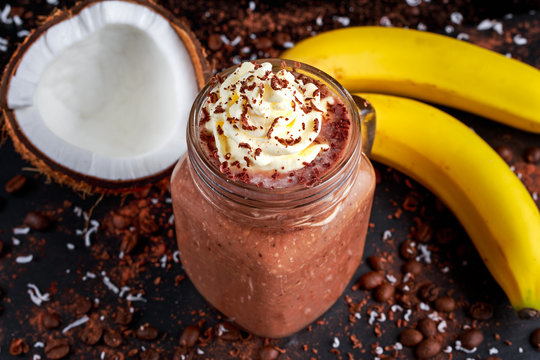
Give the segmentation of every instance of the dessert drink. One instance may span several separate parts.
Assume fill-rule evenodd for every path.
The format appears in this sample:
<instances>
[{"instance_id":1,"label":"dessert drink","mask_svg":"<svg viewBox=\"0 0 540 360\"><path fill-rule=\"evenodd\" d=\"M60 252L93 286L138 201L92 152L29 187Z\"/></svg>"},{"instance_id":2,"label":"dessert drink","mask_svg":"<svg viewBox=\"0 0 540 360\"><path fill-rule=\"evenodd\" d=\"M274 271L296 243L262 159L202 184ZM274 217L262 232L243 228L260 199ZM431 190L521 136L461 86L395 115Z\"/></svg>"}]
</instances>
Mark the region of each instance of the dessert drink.
<instances>
[{"instance_id":1,"label":"dessert drink","mask_svg":"<svg viewBox=\"0 0 540 360\"><path fill-rule=\"evenodd\" d=\"M360 118L350 96L330 77L306 65L278 60L266 60L242 65L226 71L203 89L193 107L188 128L188 154L176 165L171 182L177 237L182 264L194 285L209 302L243 328L260 336L283 337L302 329L326 311L340 296L359 264L362 255L375 184L373 168L361 151Z\"/></svg>"}]
</instances>

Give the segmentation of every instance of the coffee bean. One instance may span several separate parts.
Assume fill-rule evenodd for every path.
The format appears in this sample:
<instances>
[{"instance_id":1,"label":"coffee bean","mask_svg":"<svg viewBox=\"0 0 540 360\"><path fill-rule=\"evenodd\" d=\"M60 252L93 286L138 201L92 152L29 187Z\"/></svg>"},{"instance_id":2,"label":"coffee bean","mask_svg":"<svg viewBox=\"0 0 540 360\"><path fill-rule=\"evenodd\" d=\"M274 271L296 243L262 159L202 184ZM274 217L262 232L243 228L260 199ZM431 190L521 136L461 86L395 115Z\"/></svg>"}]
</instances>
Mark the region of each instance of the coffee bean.
<instances>
[{"instance_id":1,"label":"coffee bean","mask_svg":"<svg viewBox=\"0 0 540 360\"><path fill-rule=\"evenodd\" d=\"M431 337L436 335L437 333L437 326L435 321L429 318L422 318L418 323L416 327L425 337Z\"/></svg>"},{"instance_id":2,"label":"coffee bean","mask_svg":"<svg viewBox=\"0 0 540 360\"><path fill-rule=\"evenodd\" d=\"M125 326L129 325L132 321L133 317L133 313L128 309L124 307L118 307L116 312L112 314L114 323L118 324L119 325Z\"/></svg>"},{"instance_id":3,"label":"coffee bean","mask_svg":"<svg viewBox=\"0 0 540 360\"><path fill-rule=\"evenodd\" d=\"M400 305L407 309L411 309L415 307L419 302L418 298L415 296L411 294L399 294L396 298Z\"/></svg>"},{"instance_id":4,"label":"coffee bean","mask_svg":"<svg viewBox=\"0 0 540 360\"><path fill-rule=\"evenodd\" d=\"M456 307L456 303L454 299L450 297L441 297L435 300L434 306L436 310L440 312L444 312L448 313L454 311Z\"/></svg>"},{"instance_id":5,"label":"coffee bean","mask_svg":"<svg viewBox=\"0 0 540 360\"><path fill-rule=\"evenodd\" d=\"M80 334L80 337L83 342L88 345L95 345L101 338L103 333L103 329L101 325L95 322L92 321L87 323L87 324L83 329Z\"/></svg>"},{"instance_id":6,"label":"coffee bean","mask_svg":"<svg viewBox=\"0 0 540 360\"><path fill-rule=\"evenodd\" d=\"M497 147L496 146L495 150L499 155L506 163L511 164L511 163L513 159L513 152L509 147L502 145Z\"/></svg>"},{"instance_id":7,"label":"coffee bean","mask_svg":"<svg viewBox=\"0 0 540 360\"><path fill-rule=\"evenodd\" d=\"M368 263L371 268L376 271L378 271L383 270L385 261L381 256L373 255L367 258L368 262Z\"/></svg>"},{"instance_id":8,"label":"coffee bean","mask_svg":"<svg viewBox=\"0 0 540 360\"><path fill-rule=\"evenodd\" d=\"M524 157L525 161L532 164L540 162L540 147L534 146L527 148L524 153Z\"/></svg>"},{"instance_id":9,"label":"coffee bean","mask_svg":"<svg viewBox=\"0 0 540 360\"><path fill-rule=\"evenodd\" d=\"M236 341L241 339L242 338L240 330L234 325L228 322L220 322L217 327L217 336L218 336L222 339L228 341Z\"/></svg>"},{"instance_id":10,"label":"coffee bean","mask_svg":"<svg viewBox=\"0 0 540 360\"><path fill-rule=\"evenodd\" d=\"M402 269L403 273L410 273L414 275L418 275L422 272L423 268L423 265L419 262L413 259L404 264Z\"/></svg>"},{"instance_id":11,"label":"coffee bean","mask_svg":"<svg viewBox=\"0 0 540 360\"><path fill-rule=\"evenodd\" d=\"M200 334L200 330L198 326L196 325L189 325L184 328L179 340L181 346L193 347L197 342Z\"/></svg>"},{"instance_id":12,"label":"coffee bean","mask_svg":"<svg viewBox=\"0 0 540 360\"><path fill-rule=\"evenodd\" d=\"M112 222L115 228L121 230L126 229L131 224L131 220L127 217L123 215L118 214L114 214L112 218Z\"/></svg>"},{"instance_id":13,"label":"coffee bean","mask_svg":"<svg viewBox=\"0 0 540 360\"><path fill-rule=\"evenodd\" d=\"M158 336L158 330L155 328L151 326L146 324L139 327L136 331L136 335L138 339L148 341L155 340Z\"/></svg>"},{"instance_id":14,"label":"coffee bean","mask_svg":"<svg viewBox=\"0 0 540 360\"><path fill-rule=\"evenodd\" d=\"M403 242L400 248L400 253L402 257L403 258L407 260L414 259L417 255L417 250L415 247L415 242L411 240L405 240L407 241Z\"/></svg>"},{"instance_id":15,"label":"coffee bean","mask_svg":"<svg viewBox=\"0 0 540 360\"><path fill-rule=\"evenodd\" d=\"M272 43L271 39L270 39L266 37L263 37L255 39L255 45L258 50L266 50L272 47L273 43Z\"/></svg>"},{"instance_id":16,"label":"coffee bean","mask_svg":"<svg viewBox=\"0 0 540 360\"><path fill-rule=\"evenodd\" d=\"M52 223L50 218L46 215L41 212L35 211L30 211L26 216L24 220L24 224L35 230L42 231L48 229L51 225Z\"/></svg>"},{"instance_id":17,"label":"coffee bean","mask_svg":"<svg viewBox=\"0 0 540 360\"><path fill-rule=\"evenodd\" d=\"M23 175L20 175L20 174L15 176L8 181L5 186L5 191L10 194L13 194L18 192L22 190L27 182L27 178Z\"/></svg>"},{"instance_id":18,"label":"coffee bean","mask_svg":"<svg viewBox=\"0 0 540 360\"><path fill-rule=\"evenodd\" d=\"M373 271L365 274L361 276L358 282L359 287L366 290L370 290L374 289L383 283L384 279L384 274L381 272L377 271Z\"/></svg>"},{"instance_id":19,"label":"coffee bean","mask_svg":"<svg viewBox=\"0 0 540 360\"><path fill-rule=\"evenodd\" d=\"M387 283L383 283L375 289L374 298L379 302L386 302L393 298L395 293L395 289L392 285Z\"/></svg>"},{"instance_id":20,"label":"coffee bean","mask_svg":"<svg viewBox=\"0 0 540 360\"><path fill-rule=\"evenodd\" d=\"M71 306L73 312L77 315L82 315L86 314L91 310L92 306L92 304L90 300L85 297L79 296Z\"/></svg>"},{"instance_id":21,"label":"coffee bean","mask_svg":"<svg viewBox=\"0 0 540 360\"><path fill-rule=\"evenodd\" d=\"M455 239L456 235L455 230L452 228L444 228L437 231L436 236L436 241L440 244L444 245L449 243L453 241Z\"/></svg>"},{"instance_id":22,"label":"coffee bean","mask_svg":"<svg viewBox=\"0 0 540 360\"><path fill-rule=\"evenodd\" d=\"M410 328L405 330L400 334L400 341L404 346L413 347L417 345L423 340L423 336L422 333L415 329Z\"/></svg>"},{"instance_id":23,"label":"coffee bean","mask_svg":"<svg viewBox=\"0 0 540 360\"><path fill-rule=\"evenodd\" d=\"M61 318L57 313L53 313L48 312L44 313L41 319L41 320L43 327L49 330L57 328L60 324L61 322Z\"/></svg>"},{"instance_id":24,"label":"coffee bean","mask_svg":"<svg viewBox=\"0 0 540 360\"><path fill-rule=\"evenodd\" d=\"M420 223L417 228L415 232L415 238L420 242L425 243L430 241L432 237L433 233L432 227L428 224L424 223Z\"/></svg>"},{"instance_id":25,"label":"coffee bean","mask_svg":"<svg viewBox=\"0 0 540 360\"><path fill-rule=\"evenodd\" d=\"M491 304L483 302L477 302L472 305L471 306L469 310L470 315L473 319L480 320L489 320L493 315L493 307Z\"/></svg>"},{"instance_id":26,"label":"coffee bean","mask_svg":"<svg viewBox=\"0 0 540 360\"><path fill-rule=\"evenodd\" d=\"M25 340L23 339L13 338L11 344L10 343L9 353L14 356L18 356L24 354L25 354L29 351L29 347Z\"/></svg>"},{"instance_id":27,"label":"coffee bean","mask_svg":"<svg viewBox=\"0 0 540 360\"><path fill-rule=\"evenodd\" d=\"M540 351L540 328L539 328L534 331L533 332L530 337L530 341L532 345L536 350Z\"/></svg>"},{"instance_id":28,"label":"coffee bean","mask_svg":"<svg viewBox=\"0 0 540 360\"><path fill-rule=\"evenodd\" d=\"M416 354L418 358L423 359L428 359L436 355L440 352L442 348L442 344L438 340L434 338L427 338L418 345L416 349Z\"/></svg>"},{"instance_id":29,"label":"coffee bean","mask_svg":"<svg viewBox=\"0 0 540 360\"><path fill-rule=\"evenodd\" d=\"M160 356L158 352L152 349L147 349L140 353L140 360L159 360Z\"/></svg>"},{"instance_id":30,"label":"coffee bean","mask_svg":"<svg viewBox=\"0 0 540 360\"><path fill-rule=\"evenodd\" d=\"M540 311L530 308L526 308L519 310L518 314L519 318L526 320L532 319L536 319L540 318Z\"/></svg>"},{"instance_id":31,"label":"coffee bean","mask_svg":"<svg viewBox=\"0 0 540 360\"><path fill-rule=\"evenodd\" d=\"M272 346L271 345L267 345L262 348L261 349L259 353L260 360L276 360L279 356L280 353Z\"/></svg>"},{"instance_id":32,"label":"coffee bean","mask_svg":"<svg viewBox=\"0 0 540 360\"><path fill-rule=\"evenodd\" d=\"M70 348L69 344L67 339L52 339L48 341L45 347L45 354L48 359L55 360L61 359L68 355Z\"/></svg>"},{"instance_id":33,"label":"coffee bean","mask_svg":"<svg viewBox=\"0 0 540 360\"><path fill-rule=\"evenodd\" d=\"M418 291L418 297L423 300L427 302L429 302L433 301L437 299L439 295L439 289L436 285L432 283L430 283L423 285Z\"/></svg>"},{"instance_id":34,"label":"coffee bean","mask_svg":"<svg viewBox=\"0 0 540 360\"><path fill-rule=\"evenodd\" d=\"M208 46L211 50L215 51L220 49L222 47L223 43L223 42L220 35L216 34L211 34L208 39Z\"/></svg>"},{"instance_id":35,"label":"coffee bean","mask_svg":"<svg viewBox=\"0 0 540 360\"><path fill-rule=\"evenodd\" d=\"M103 339L106 345L110 347L115 348L121 345L123 340L122 335L119 331L112 329L107 329L103 335Z\"/></svg>"},{"instance_id":36,"label":"coffee bean","mask_svg":"<svg viewBox=\"0 0 540 360\"><path fill-rule=\"evenodd\" d=\"M460 334L459 339L461 342L463 347L467 349L471 350L477 347L483 342L484 338L484 337L481 331L477 329L468 329L466 330Z\"/></svg>"}]
</instances>

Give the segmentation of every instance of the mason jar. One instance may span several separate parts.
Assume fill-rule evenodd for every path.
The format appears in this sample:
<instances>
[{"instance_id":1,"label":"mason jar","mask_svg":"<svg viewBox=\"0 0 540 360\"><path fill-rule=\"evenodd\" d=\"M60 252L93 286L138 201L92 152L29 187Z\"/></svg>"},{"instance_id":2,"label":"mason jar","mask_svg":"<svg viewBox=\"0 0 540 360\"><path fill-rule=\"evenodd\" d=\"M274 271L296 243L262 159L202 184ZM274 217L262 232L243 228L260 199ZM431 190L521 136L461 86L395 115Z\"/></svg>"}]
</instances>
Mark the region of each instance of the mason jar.
<instances>
[{"instance_id":1,"label":"mason jar","mask_svg":"<svg viewBox=\"0 0 540 360\"><path fill-rule=\"evenodd\" d=\"M327 86L330 91L345 104L351 121L350 136L342 155L328 172L321 177L319 182L311 186L297 184L282 188L266 188L231 180L212 162L206 149L201 142L199 124L201 112L209 93L216 86L212 82L203 88L193 104L189 119L187 135L187 153L176 165L171 180L171 189L177 239L182 265L193 284L207 301L242 328L259 336L277 338L290 335L305 327L324 313L341 295L361 262L375 186L374 170L364 152L368 152L374 131L374 115L367 102L360 102L361 111L344 88L326 73L307 65L279 59L263 59L258 62L271 62L275 71L282 68L311 77ZM234 71L234 66L219 74L224 78Z\"/></svg>"}]
</instances>

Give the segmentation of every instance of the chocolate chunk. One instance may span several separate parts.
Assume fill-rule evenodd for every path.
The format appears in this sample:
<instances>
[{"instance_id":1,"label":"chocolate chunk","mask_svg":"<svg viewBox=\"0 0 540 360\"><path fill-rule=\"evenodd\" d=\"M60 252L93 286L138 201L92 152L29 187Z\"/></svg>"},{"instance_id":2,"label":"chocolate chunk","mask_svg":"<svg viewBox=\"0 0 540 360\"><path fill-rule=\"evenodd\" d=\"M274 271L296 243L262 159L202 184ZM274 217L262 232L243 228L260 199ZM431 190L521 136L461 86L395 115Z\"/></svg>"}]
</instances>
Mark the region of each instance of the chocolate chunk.
<instances>
[{"instance_id":1,"label":"chocolate chunk","mask_svg":"<svg viewBox=\"0 0 540 360\"><path fill-rule=\"evenodd\" d=\"M378 271L383 270L385 261L381 256L373 255L367 258L368 262L368 263L371 268L376 271Z\"/></svg>"},{"instance_id":2,"label":"chocolate chunk","mask_svg":"<svg viewBox=\"0 0 540 360\"><path fill-rule=\"evenodd\" d=\"M140 353L140 355L139 359L142 360L159 360L160 356L160 354L156 351L152 349L146 349Z\"/></svg>"},{"instance_id":3,"label":"chocolate chunk","mask_svg":"<svg viewBox=\"0 0 540 360\"><path fill-rule=\"evenodd\" d=\"M431 337L436 335L437 333L437 326L435 321L429 318L422 318L418 323L416 327L425 337Z\"/></svg>"},{"instance_id":4,"label":"chocolate chunk","mask_svg":"<svg viewBox=\"0 0 540 360\"><path fill-rule=\"evenodd\" d=\"M437 231L436 236L436 241L440 244L444 245L449 243L454 240L456 236L455 231L453 228L444 228Z\"/></svg>"},{"instance_id":5,"label":"chocolate chunk","mask_svg":"<svg viewBox=\"0 0 540 360\"><path fill-rule=\"evenodd\" d=\"M420 274L423 269L423 265L419 262L413 259L404 264L402 269L403 273L410 273L414 275L416 275Z\"/></svg>"},{"instance_id":6,"label":"chocolate chunk","mask_svg":"<svg viewBox=\"0 0 540 360\"><path fill-rule=\"evenodd\" d=\"M495 148L495 150L504 161L509 164L512 162L513 158L513 151L508 147L503 145Z\"/></svg>"},{"instance_id":7,"label":"chocolate chunk","mask_svg":"<svg viewBox=\"0 0 540 360\"><path fill-rule=\"evenodd\" d=\"M467 349L471 350L477 347L483 342L484 338L484 337L481 331L477 329L468 329L466 330L460 334L459 339L461 342L463 347Z\"/></svg>"},{"instance_id":8,"label":"chocolate chunk","mask_svg":"<svg viewBox=\"0 0 540 360\"><path fill-rule=\"evenodd\" d=\"M120 246L120 250L123 254L127 254L131 253L136 246L138 241L138 237L137 233L133 232L129 232L122 235Z\"/></svg>"},{"instance_id":9,"label":"chocolate chunk","mask_svg":"<svg viewBox=\"0 0 540 360\"><path fill-rule=\"evenodd\" d=\"M383 283L384 279L384 274L381 272L377 271L373 271L365 274L361 276L358 282L359 287L366 290L372 290L379 286Z\"/></svg>"},{"instance_id":10,"label":"chocolate chunk","mask_svg":"<svg viewBox=\"0 0 540 360\"><path fill-rule=\"evenodd\" d=\"M433 301L437 299L439 295L439 289L436 285L432 283L430 283L423 285L418 291L418 297L423 300L429 302Z\"/></svg>"},{"instance_id":11,"label":"chocolate chunk","mask_svg":"<svg viewBox=\"0 0 540 360\"><path fill-rule=\"evenodd\" d=\"M25 354L29 351L29 347L25 340L23 339L13 338L9 348L9 353L14 356L18 356L24 354Z\"/></svg>"},{"instance_id":12,"label":"chocolate chunk","mask_svg":"<svg viewBox=\"0 0 540 360\"><path fill-rule=\"evenodd\" d=\"M407 241L403 242L400 248L400 254L403 258L407 260L414 259L417 255L417 248L416 250L414 241L410 240L405 240Z\"/></svg>"},{"instance_id":13,"label":"chocolate chunk","mask_svg":"<svg viewBox=\"0 0 540 360\"><path fill-rule=\"evenodd\" d=\"M69 344L67 339L52 339L48 341L45 347L45 354L48 359L55 360L61 359L68 355L70 348Z\"/></svg>"},{"instance_id":14,"label":"chocolate chunk","mask_svg":"<svg viewBox=\"0 0 540 360\"><path fill-rule=\"evenodd\" d=\"M525 308L520 310L519 310L518 314L519 318L526 320L532 319L536 319L540 318L540 311L535 309L529 308Z\"/></svg>"},{"instance_id":15,"label":"chocolate chunk","mask_svg":"<svg viewBox=\"0 0 540 360\"><path fill-rule=\"evenodd\" d=\"M43 327L49 330L57 328L60 324L61 322L61 318L57 313L53 313L48 312L44 313L41 319L41 320Z\"/></svg>"},{"instance_id":16,"label":"chocolate chunk","mask_svg":"<svg viewBox=\"0 0 540 360\"><path fill-rule=\"evenodd\" d=\"M229 341L236 341L241 339L242 338L240 330L234 325L232 323L226 322L220 322L217 327L217 331L216 332L218 337L224 340Z\"/></svg>"},{"instance_id":17,"label":"chocolate chunk","mask_svg":"<svg viewBox=\"0 0 540 360\"><path fill-rule=\"evenodd\" d=\"M112 329L107 329L103 335L103 339L106 345L110 347L115 348L121 345L123 340L122 335L119 331Z\"/></svg>"},{"instance_id":18,"label":"chocolate chunk","mask_svg":"<svg viewBox=\"0 0 540 360\"><path fill-rule=\"evenodd\" d=\"M126 229L131 224L131 220L127 217L123 215L118 214L114 214L112 218L112 222L115 228L121 230Z\"/></svg>"},{"instance_id":19,"label":"chocolate chunk","mask_svg":"<svg viewBox=\"0 0 540 360\"><path fill-rule=\"evenodd\" d=\"M155 328L147 324L140 326L136 331L136 335L138 339L148 341L155 340L158 336L158 330Z\"/></svg>"},{"instance_id":20,"label":"chocolate chunk","mask_svg":"<svg viewBox=\"0 0 540 360\"><path fill-rule=\"evenodd\" d=\"M223 42L220 35L216 34L213 34L209 36L208 41L208 46L211 50L215 51L220 49L222 47L223 43Z\"/></svg>"},{"instance_id":21,"label":"chocolate chunk","mask_svg":"<svg viewBox=\"0 0 540 360\"><path fill-rule=\"evenodd\" d=\"M133 313L128 309L124 307L118 307L116 312L112 315L114 323L118 324L119 325L125 326L129 325L132 321L133 317Z\"/></svg>"},{"instance_id":22,"label":"chocolate chunk","mask_svg":"<svg viewBox=\"0 0 540 360\"><path fill-rule=\"evenodd\" d=\"M540 351L540 328L538 328L531 334L530 339L531 345L538 351Z\"/></svg>"},{"instance_id":23,"label":"chocolate chunk","mask_svg":"<svg viewBox=\"0 0 540 360\"><path fill-rule=\"evenodd\" d=\"M454 299L450 297L441 297L435 300L434 306L437 311L444 312L450 312L454 311L456 307L456 303Z\"/></svg>"},{"instance_id":24,"label":"chocolate chunk","mask_svg":"<svg viewBox=\"0 0 540 360\"><path fill-rule=\"evenodd\" d=\"M395 288L390 284L386 283L383 283L375 289L374 298L379 302L386 302L390 300L394 297L395 292Z\"/></svg>"},{"instance_id":25,"label":"chocolate chunk","mask_svg":"<svg viewBox=\"0 0 540 360\"><path fill-rule=\"evenodd\" d=\"M27 182L27 178L23 175L20 175L20 174L15 176L8 181L5 186L5 191L10 194L13 194L18 192L22 190Z\"/></svg>"},{"instance_id":26,"label":"chocolate chunk","mask_svg":"<svg viewBox=\"0 0 540 360\"><path fill-rule=\"evenodd\" d=\"M436 355L440 352L442 348L442 344L437 339L433 338L427 338L420 343L416 349L416 354L418 358L423 359L428 359Z\"/></svg>"},{"instance_id":27,"label":"chocolate chunk","mask_svg":"<svg viewBox=\"0 0 540 360\"><path fill-rule=\"evenodd\" d=\"M46 215L41 212L35 211L30 211L26 216L24 220L24 224L35 230L42 231L48 229L51 225L52 223L50 218Z\"/></svg>"},{"instance_id":28,"label":"chocolate chunk","mask_svg":"<svg viewBox=\"0 0 540 360\"><path fill-rule=\"evenodd\" d=\"M413 347L417 345L423 340L423 336L421 332L415 329L410 328L405 330L400 334L399 340L404 346Z\"/></svg>"},{"instance_id":29,"label":"chocolate chunk","mask_svg":"<svg viewBox=\"0 0 540 360\"><path fill-rule=\"evenodd\" d=\"M479 320L489 320L493 315L493 307L491 304L483 302L477 302L470 306L469 312L470 316L474 319Z\"/></svg>"},{"instance_id":30,"label":"chocolate chunk","mask_svg":"<svg viewBox=\"0 0 540 360\"><path fill-rule=\"evenodd\" d=\"M267 345L262 348L261 349L259 353L260 360L276 360L279 356L280 353L272 346L271 345Z\"/></svg>"},{"instance_id":31,"label":"chocolate chunk","mask_svg":"<svg viewBox=\"0 0 540 360\"><path fill-rule=\"evenodd\" d=\"M533 164L540 162L540 147L534 146L527 148L524 153L524 158L526 162Z\"/></svg>"},{"instance_id":32,"label":"chocolate chunk","mask_svg":"<svg viewBox=\"0 0 540 360\"><path fill-rule=\"evenodd\" d=\"M73 312L77 315L82 315L86 314L91 310L92 306L92 304L90 300L85 297L79 296L72 305L71 307Z\"/></svg>"},{"instance_id":33,"label":"chocolate chunk","mask_svg":"<svg viewBox=\"0 0 540 360\"><path fill-rule=\"evenodd\" d=\"M196 325L189 325L184 328L179 340L181 346L193 347L197 342L200 334L200 330L198 326Z\"/></svg>"},{"instance_id":34,"label":"chocolate chunk","mask_svg":"<svg viewBox=\"0 0 540 360\"><path fill-rule=\"evenodd\" d=\"M87 324L83 329L80 334L80 337L83 342L88 345L95 345L101 338L103 333L103 329L101 325L100 324L93 321L91 321L87 323Z\"/></svg>"}]
</instances>

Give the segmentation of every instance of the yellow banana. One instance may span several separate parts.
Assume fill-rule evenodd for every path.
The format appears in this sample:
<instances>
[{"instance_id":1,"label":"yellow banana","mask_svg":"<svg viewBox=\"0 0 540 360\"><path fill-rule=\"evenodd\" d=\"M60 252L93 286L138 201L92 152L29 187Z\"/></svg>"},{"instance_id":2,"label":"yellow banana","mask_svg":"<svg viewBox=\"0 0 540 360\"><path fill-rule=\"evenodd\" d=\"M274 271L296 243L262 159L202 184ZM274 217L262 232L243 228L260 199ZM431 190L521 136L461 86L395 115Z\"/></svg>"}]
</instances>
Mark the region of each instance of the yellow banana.
<instances>
[{"instance_id":1,"label":"yellow banana","mask_svg":"<svg viewBox=\"0 0 540 360\"><path fill-rule=\"evenodd\" d=\"M540 212L523 184L493 149L469 128L451 116L433 107L414 100L386 95L361 93L357 95L369 101L375 107L377 122L375 138L371 155L372 159L393 167L419 181L445 202L464 226L492 275L504 290L515 309L540 309Z\"/></svg>"},{"instance_id":2,"label":"yellow banana","mask_svg":"<svg viewBox=\"0 0 540 360\"><path fill-rule=\"evenodd\" d=\"M399 28L371 27L351 27L320 34L300 42L294 47L284 52L281 57L310 64L326 72L335 78L350 92L365 91L400 95L424 100L468 111L526 131L540 133L540 71L528 65L474 45L445 36L424 32Z\"/></svg>"}]
</instances>

